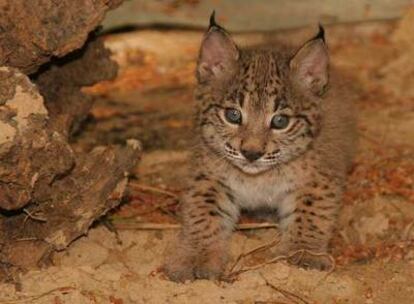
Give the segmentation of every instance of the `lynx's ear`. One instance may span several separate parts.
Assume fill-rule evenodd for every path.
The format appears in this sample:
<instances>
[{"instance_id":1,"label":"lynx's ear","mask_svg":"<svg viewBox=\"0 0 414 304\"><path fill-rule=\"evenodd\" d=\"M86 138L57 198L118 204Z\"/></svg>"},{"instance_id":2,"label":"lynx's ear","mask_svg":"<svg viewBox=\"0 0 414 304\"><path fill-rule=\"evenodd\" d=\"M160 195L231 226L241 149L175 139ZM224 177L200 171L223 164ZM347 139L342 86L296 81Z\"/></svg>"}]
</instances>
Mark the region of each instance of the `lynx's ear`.
<instances>
[{"instance_id":1,"label":"lynx's ear","mask_svg":"<svg viewBox=\"0 0 414 304\"><path fill-rule=\"evenodd\" d=\"M226 80L232 76L236 69L239 56L239 51L236 45L232 40L229 34L220 26L215 21L215 13L213 12L210 18L210 25L208 30L204 36L200 49L197 67L197 78L200 83L205 83L214 80Z\"/></svg>"},{"instance_id":2,"label":"lynx's ear","mask_svg":"<svg viewBox=\"0 0 414 304\"><path fill-rule=\"evenodd\" d=\"M307 42L299 49L290 62L290 69L293 74L293 77L305 88L317 95L322 95L325 91L328 83L329 75L329 59L327 47L325 41L323 26L319 25L319 33L312 39Z\"/></svg>"}]
</instances>

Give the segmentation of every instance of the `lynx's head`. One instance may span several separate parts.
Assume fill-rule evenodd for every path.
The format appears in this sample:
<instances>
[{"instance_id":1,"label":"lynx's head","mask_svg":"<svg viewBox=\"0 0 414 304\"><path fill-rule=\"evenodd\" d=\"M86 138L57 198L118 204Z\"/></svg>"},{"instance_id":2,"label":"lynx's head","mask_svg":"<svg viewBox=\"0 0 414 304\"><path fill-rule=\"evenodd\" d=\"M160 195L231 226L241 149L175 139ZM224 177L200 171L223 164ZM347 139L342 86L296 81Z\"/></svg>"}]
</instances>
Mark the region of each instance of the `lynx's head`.
<instances>
[{"instance_id":1,"label":"lynx's head","mask_svg":"<svg viewBox=\"0 0 414 304\"><path fill-rule=\"evenodd\" d=\"M329 60L322 27L317 35L295 51L280 51L275 48L239 49L225 30L214 22L214 13L210 21L210 26L203 39L198 59L196 99L198 99L198 125L203 142L213 152L248 174L256 174L278 166L291 160L306 152L319 132L321 111L320 109L321 97L328 84L328 66Z\"/></svg>"}]
</instances>

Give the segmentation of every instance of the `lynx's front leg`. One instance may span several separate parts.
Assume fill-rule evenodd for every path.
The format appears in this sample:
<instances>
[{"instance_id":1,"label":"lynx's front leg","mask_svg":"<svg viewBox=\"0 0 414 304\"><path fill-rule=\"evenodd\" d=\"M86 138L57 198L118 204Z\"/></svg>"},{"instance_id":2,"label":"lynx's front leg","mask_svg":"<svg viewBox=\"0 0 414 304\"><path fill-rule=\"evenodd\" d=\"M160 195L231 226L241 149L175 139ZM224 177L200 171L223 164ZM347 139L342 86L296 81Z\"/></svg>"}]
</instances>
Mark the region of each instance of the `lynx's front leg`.
<instances>
[{"instance_id":1,"label":"lynx's front leg","mask_svg":"<svg viewBox=\"0 0 414 304\"><path fill-rule=\"evenodd\" d=\"M295 253L289 261L305 268L312 268L322 270L329 270L332 266L332 260L327 256L328 247L337 219L342 193L341 182L333 178L331 179L325 176L319 176L313 181L308 183L304 189L300 189L298 193L293 193L289 199L294 200L296 204L294 211L281 217L281 225L284 229L278 253L289 255Z\"/></svg>"},{"instance_id":2,"label":"lynx's front leg","mask_svg":"<svg viewBox=\"0 0 414 304\"><path fill-rule=\"evenodd\" d=\"M223 271L227 260L228 242L235 223L239 215L239 211L232 201L232 194L225 184L218 180L213 180L207 177L203 174L199 174L194 180L194 184L190 191L183 196L181 204L182 229L179 236L177 243L168 255L164 267L164 271L171 280L180 281L198 279L215 279L219 278Z\"/></svg>"}]
</instances>

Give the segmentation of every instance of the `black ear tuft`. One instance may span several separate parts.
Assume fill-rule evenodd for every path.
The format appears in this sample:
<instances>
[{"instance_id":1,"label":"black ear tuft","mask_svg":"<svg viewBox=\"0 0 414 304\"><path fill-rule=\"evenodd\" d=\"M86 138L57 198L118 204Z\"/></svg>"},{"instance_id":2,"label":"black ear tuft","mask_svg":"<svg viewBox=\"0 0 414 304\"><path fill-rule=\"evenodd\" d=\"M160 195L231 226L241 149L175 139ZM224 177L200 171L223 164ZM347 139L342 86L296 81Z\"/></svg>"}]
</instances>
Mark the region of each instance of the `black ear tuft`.
<instances>
[{"instance_id":1,"label":"black ear tuft","mask_svg":"<svg viewBox=\"0 0 414 304\"><path fill-rule=\"evenodd\" d=\"M217 24L215 20L215 10L213 10L210 16L209 23L209 28L216 27L217 27Z\"/></svg>"},{"instance_id":2,"label":"black ear tuft","mask_svg":"<svg viewBox=\"0 0 414 304\"><path fill-rule=\"evenodd\" d=\"M320 39L325 43L326 43L325 36L325 30L321 24L319 22L319 31L315 37L310 40L316 40Z\"/></svg>"},{"instance_id":3,"label":"black ear tuft","mask_svg":"<svg viewBox=\"0 0 414 304\"><path fill-rule=\"evenodd\" d=\"M208 31L210 31L216 29L226 32L226 30L216 22L215 17L215 11L214 9L211 15L210 15Z\"/></svg>"}]
</instances>

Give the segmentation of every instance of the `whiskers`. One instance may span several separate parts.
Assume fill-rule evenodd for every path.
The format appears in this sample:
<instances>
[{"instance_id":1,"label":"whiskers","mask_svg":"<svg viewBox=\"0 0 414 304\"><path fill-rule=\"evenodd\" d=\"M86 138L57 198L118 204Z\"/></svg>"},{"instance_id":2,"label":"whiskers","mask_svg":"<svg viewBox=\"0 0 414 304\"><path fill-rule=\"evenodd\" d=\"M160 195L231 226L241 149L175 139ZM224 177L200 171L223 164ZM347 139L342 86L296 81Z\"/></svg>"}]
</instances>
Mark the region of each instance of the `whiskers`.
<instances>
[{"instance_id":1,"label":"whiskers","mask_svg":"<svg viewBox=\"0 0 414 304\"><path fill-rule=\"evenodd\" d=\"M192 145L192 149L196 151L202 151L208 149L208 154L213 156L215 157L209 157L208 160L209 166L213 167L218 170L223 170L223 171L227 170L228 166L232 166L231 165L229 161L229 155L225 150L220 147L216 147L215 149L213 143L209 143L205 141Z\"/></svg>"},{"instance_id":2,"label":"whiskers","mask_svg":"<svg viewBox=\"0 0 414 304\"><path fill-rule=\"evenodd\" d=\"M280 163L281 160L280 149L278 149L270 153L264 154L266 155L257 161L260 163L268 166L272 166Z\"/></svg>"},{"instance_id":3,"label":"whiskers","mask_svg":"<svg viewBox=\"0 0 414 304\"><path fill-rule=\"evenodd\" d=\"M227 143L226 142L224 150L227 156L231 159L239 160L243 160L244 162L245 158L240 154L242 153L239 152L229 144Z\"/></svg>"},{"instance_id":4,"label":"whiskers","mask_svg":"<svg viewBox=\"0 0 414 304\"><path fill-rule=\"evenodd\" d=\"M278 149L266 154L262 157L254 162L250 162L235 148L228 143L224 143L218 144L214 141L209 142L207 139L203 138L200 142L196 143L192 146L192 150L196 153L201 153L201 155L207 152L208 158L208 163L209 167L219 170L225 171L234 166L247 173L252 174L258 174L264 171L278 169L282 160L281 151Z\"/></svg>"},{"instance_id":5,"label":"whiskers","mask_svg":"<svg viewBox=\"0 0 414 304\"><path fill-rule=\"evenodd\" d=\"M280 149L277 149L271 152L266 154L262 157L253 162L249 162L239 151L232 147L229 143L225 143L224 148L224 152L229 161L246 173L256 174L264 171L276 169L277 171L282 161L282 155Z\"/></svg>"}]
</instances>

